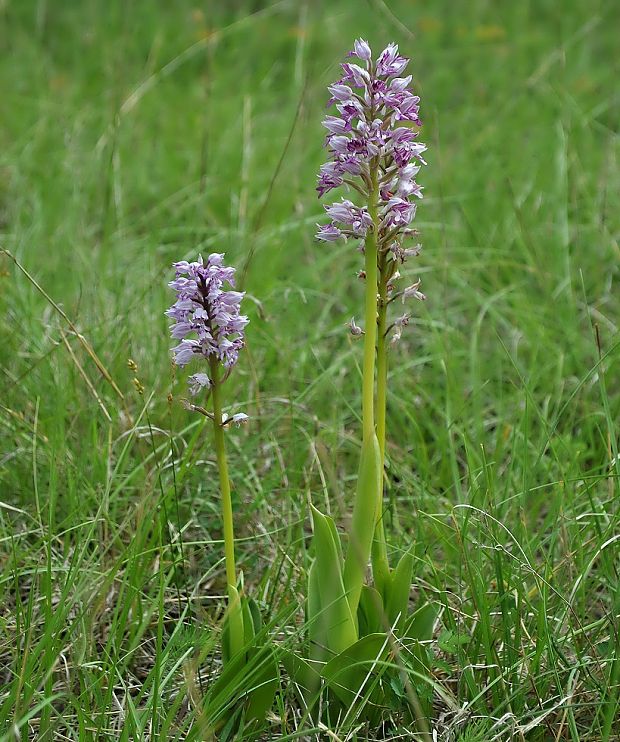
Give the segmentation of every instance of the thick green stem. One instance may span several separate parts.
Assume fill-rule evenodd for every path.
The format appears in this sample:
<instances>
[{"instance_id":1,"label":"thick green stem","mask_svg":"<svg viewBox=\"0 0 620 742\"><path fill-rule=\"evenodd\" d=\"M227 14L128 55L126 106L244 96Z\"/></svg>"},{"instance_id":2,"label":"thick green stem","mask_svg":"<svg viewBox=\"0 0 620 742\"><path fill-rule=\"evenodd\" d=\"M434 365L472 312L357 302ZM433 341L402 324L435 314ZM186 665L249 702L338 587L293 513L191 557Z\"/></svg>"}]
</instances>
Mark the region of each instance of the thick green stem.
<instances>
[{"instance_id":1,"label":"thick green stem","mask_svg":"<svg viewBox=\"0 0 620 742\"><path fill-rule=\"evenodd\" d=\"M377 212L378 186L377 167L371 167L371 186L369 194L368 209L373 225L366 236L365 245L365 263L366 283L365 306L365 325L363 371L363 395L362 404L363 426L363 440L368 441L375 433L374 403L375 373L375 363L377 327L378 255L377 241L378 237L378 216Z\"/></svg>"},{"instance_id":2,"label":"thick green stem","mask_svg":"<svg viewBox=\"0 0 620 742\"><path fill-rule=\"evenodd\" d=\"M372 553L377 510L380 494L380 457L375 428L374 406L375 402L375 368L377 325L378 239L378 169L376 161L371 168L368 209L373 224L366 234L365 249L366 293L365 298L365 329L362 392L362 404L363 430L359 472L348 546L344 568L344 584L352 615L356 616L367 565Z\"/></svg>"},{"instance_id":3,"label":"thick green stem","mask_svg":"<svg viewBox=\"0 0 620 742\"><path fill-rule=\"evenodd\" d=\"M385 461L386 425L387 385L387 371L388 367L386 338L387 326L387 277L384 272L385 268L383 261L380 267L379 286L378 316L377 355L377 384L376 407L376 427L381 456L382 467Z\"/></svg>"},{"instance_id":4,"label":"thick green stem","mask_svg":"<svg viewBox=\"0 0 620 742\"><path fill-rule=\"evenodd\" d=\"M233 515L231 493L225 445L224 429L222 423L221 378L220 373L220 362L212 356L209 361L211 370L214 439L217 463L219 475L222 511L226 575L228 590L229 605L228 612L231 657L243 648L244 643L243 628L239 595L237 589L237 578L235 561Z\"/></svg>"},{"instance_id":5,"label":"thick green stem","mask_svg":"<svg viewBox=\"0 0 620 742\"><path fill-rule=\"evenodd\" d=\"M344 572L344 582L352 613L356 615L367 563L370 557L376 586L383 593L389 577L389 569L382 523L380 519L382 510L382 479L381 458L375 425L375 371L377 347L377 319L379 276L378 257L378 239L380 223L378 212L379 186L378 179L378 164L375 160L370 167L370 185L368 199L368 210L372 223L365 240L365 275L366 284L365 307L365 327L362 396L363 435L359 474L348 549Z\"/></svg>"},{"instance_id":6,"label":"thick green stem","mask_svg":"<svg viewBox=\"0 0 620 742\"><path fill-rule=\"evenodd\" d=\"M379 591L383 593L389 574L389 564L387 556L387 549L383 518L383 482L385 459L387 386L387 351L386 342L387 320L387 285L388 279L385 273L385 259L380 259L379 264L379 288L377 330L377 378L376 401L376 430L380 453L380 464L381 482L378 500L372 558L373 577Z\"/></svg>"}]
</instances>

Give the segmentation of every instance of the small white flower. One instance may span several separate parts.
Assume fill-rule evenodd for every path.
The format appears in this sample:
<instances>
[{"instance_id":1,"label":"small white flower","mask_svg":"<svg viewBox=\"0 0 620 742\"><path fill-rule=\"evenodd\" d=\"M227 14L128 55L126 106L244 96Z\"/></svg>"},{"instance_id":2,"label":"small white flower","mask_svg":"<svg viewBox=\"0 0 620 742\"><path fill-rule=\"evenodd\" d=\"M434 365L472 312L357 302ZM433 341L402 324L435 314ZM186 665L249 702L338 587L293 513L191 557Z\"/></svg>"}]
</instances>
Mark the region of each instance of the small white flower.
<instances>
[{"instance_id":1,"label":"small white flower","mask_svg":"<svg viewBox=\"0 0 620 742\"><path fill-rule=\"evenodd\" d=\"M222 419L222 426L233 424L239 427L247 422L250 418L244 413L236 413L230 416L224 413Z\"/></svg>"},{"instance_id":2,"label":"small white flower","mask_svg":"<svg viewBox=\"0 0 620 742\"><path fill-rule=\"evenodd\" d=\"M358 337L364 334L362 328L357 325L353 316L351 320L348 324L347 322L347 327L349 327L350 332L354 337Z\"/></svg>"},{"instance_id":3,"label":"small white flower","mask_svg":"<svg viewBox=\"0 0 620 742\"><path fill-rule=\"evenodd\" d=\"M404 289L402 294L402 298L403 304L407 298L415 298L422 301L426 299L426 296L421 292L418 289L422 280L418 279L415 283Z\"/></svg>"}]
</instances>

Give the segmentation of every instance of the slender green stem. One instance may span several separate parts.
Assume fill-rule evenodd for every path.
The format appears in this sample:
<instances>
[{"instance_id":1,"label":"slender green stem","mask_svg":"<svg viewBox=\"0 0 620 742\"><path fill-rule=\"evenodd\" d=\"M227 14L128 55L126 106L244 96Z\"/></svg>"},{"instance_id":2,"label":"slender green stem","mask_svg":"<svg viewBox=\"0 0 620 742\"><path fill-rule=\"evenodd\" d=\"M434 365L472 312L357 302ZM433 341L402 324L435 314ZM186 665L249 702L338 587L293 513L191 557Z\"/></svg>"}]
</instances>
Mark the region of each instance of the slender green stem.
<instances>
[{"instance_id":1,"label":"slender green stem","mask_svg":"<svg viewBox=\"0 0 620 742\"><path fill-rule=\"evenodd\" d=\"M228 649L230 657L238 655L243 649L245 641L241 602L237 587L237 576L235 563L233 517L230 483L228 471L222 415L220 362L212 356L209 361L211 374L213 411L214 438L217 462L219 472L224 538L225 564L228 593L228 610L227 614L228 632Z\"/></svg>"},{"instance_id":2,"label":"slender green stem","mask_svg":"<svg viewBox=\"0 0 620 742\"><path fill-rule=\"evenodd\" d=\"M222 414L220 362L211 356L210 363L212 390L214 439L219 476L222 506L226 574L229 596L231 602L236 594L236 586L237 580L235 563L233 517L230 484L226 454L224 432L222 424Z\"/></svg>"}]
</instances>

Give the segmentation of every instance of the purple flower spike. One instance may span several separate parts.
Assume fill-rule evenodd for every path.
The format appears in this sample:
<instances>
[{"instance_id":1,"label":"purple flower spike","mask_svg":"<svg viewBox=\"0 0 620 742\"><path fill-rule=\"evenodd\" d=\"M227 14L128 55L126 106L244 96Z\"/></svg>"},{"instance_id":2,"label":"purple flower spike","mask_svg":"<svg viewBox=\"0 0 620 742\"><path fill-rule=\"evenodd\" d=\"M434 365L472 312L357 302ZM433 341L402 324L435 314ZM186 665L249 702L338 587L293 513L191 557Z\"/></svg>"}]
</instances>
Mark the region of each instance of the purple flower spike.
<instances>
[{"instance_id":1,"label":"purple flower spike","mask_svg":"<svg viewBox=\"0 0 620 742\"><path fill-rule=\"evenodd\" d=\"M322 123L327 130L326 145L331 159L320 168L317 189L319 197L345 183L352 175L356 182L356 188L364 196L368 196L371 169L378 172L381 201L378 205L383 216L383 226L392 241L411 232L407 230L414 218L416 209L409 199L422 197L422 187L414 180L420 168L426 164L422 156L427 146L416 141L418 133L407 125L398 125L402 121L419 125L419 97L410 91L412 75L401 76L409 60L400 56L397 44L389 44L373 64L371 50L366 40L358 39L349 55L361 61L362 65L343 63L343 77L328 88L340 116L328 115ZM325 208L333 222L320 228L316 238L323 241L333 241L342 236L363 239L371 226L366 208L357 207L350 201L345 200Z\"/></svg>"},{"instance_id":2,"label":"purple flower spike","mask_svg":"<svg viewBox=\"0 0 620 742\"><path fill-rule=\"evenodd\" d=\"M233 288L235 269L224 265L222 254L213 253L204 261L200 256L197 262L180 261L174 264L177 278L168 284L177 294L177 301L165 312L174 322L170 327L172 337L181 342L172 349L175 364L182 367L199 357L209 360L215 358L229 370L237 361L239 352L244 344L244 331L249 319L240 313L240 303L245 293L223 288L226 283ZM211 386L211 380L207 373L202 372L189 376L190 393L194 395Z\"/></svg>"},{"instance_id":3,"label":"purple flower spike","mask_svg":"<svg viewBox=\"0 0 620 742\"><path fill-rule=\"evenodd\" d=\"M369 235L376 236L383 308L395 297L395 283L399 276L398 267L421 250L419 245L407 246L406 241L419 235L412 225L416 215L416 201L423 198L423 188L415 179L426 162L423 156L427 146L418 140L420 98L411 90L413 77L405 72L409 59L400 55L398 46L392 42L374 60L369 44L363 39L357 39L347 61L342 64L343 76L328 88L330 95L329 105L333 105L338 115L327 115L322 122L327 132L325 144L330 159L320 167L317 186L319 197L338 187L346 186L359 205L346 198L324 207L331 222L320 226L315 237L323 243L352 238L358 240L361 251ZM415 283L397 295L407 298L425 299ZM398 337L405 322L396 325ZM351 331L356 334L354 323Z\"/></svg>"}]
</instances>

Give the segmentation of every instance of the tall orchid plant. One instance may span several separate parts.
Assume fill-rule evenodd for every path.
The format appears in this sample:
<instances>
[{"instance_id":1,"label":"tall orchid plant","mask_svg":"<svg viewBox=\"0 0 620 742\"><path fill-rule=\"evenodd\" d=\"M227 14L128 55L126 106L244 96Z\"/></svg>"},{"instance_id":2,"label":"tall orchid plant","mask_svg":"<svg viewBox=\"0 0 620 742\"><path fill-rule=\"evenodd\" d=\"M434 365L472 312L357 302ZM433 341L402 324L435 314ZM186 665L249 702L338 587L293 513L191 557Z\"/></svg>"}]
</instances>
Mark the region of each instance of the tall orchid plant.
<instances>
[{"instance_id":1,"label":"tall orchid plant","mask_svg":"<svg viewBox=\"0 0 620 742\"><path fill-rule=\"evenodd\" d=\"M349 327L354 336L363 336L362 441L357 487L345 554L333 520L312 508L316 556L309 573L307 618L310 647L309 663L290 665L305 677L305 688L316 687L317 674L330 683L336 672L341 678L330 686L345 705L350 702L358 680L365 683L368 662L376 663L386 656L387 631L404 624L412 579L413 556L410 550L402 556L395 569L390 569L383 523L383 478L386 436L386 401L389 346L399 340L410 314L392 315L396 300L424 299L418 282L399 288L400 268L408 258L418 254L417 231L412 226L422 189L415 179L424 161L426 146L418 141L419 97L410 90L412 75L403 75L409 60L399 54L397 44L391 44L374 60L368 43L359 38L349 56L355 59L342 64L343 77L328 88L338 115L328 115L324 120L329 161L321 167L317 189L320 197L340 186L349 189L352 199L345 198L325 207L330 223L319 226L317 237L320 241L355 240L364 256L364 266L359 275L365 282L365 307L363 328L352 319ZM418 635L428 632L429 612L418 623ZM374 586L366 584L367 563L371 563Z\"/></svg>"},{"instance_id":2,"label":"tall orchid plant","mask_svg":"<svg viewBox=\"0 0 620 742\"><path fill-rule=\"evenodd\" d=\"M325 208L331 223L320 227L317 238L326 241L356 239L365 257L365 268L360 274L366 283L365 312L365 331L351 321L351 332L364 335L362 461L376 457L375 446L379 449L379 480L382 484L385 457L388 351L388 338L397 343L411 316L406 312L390 320L388 310L396 299L426 299L419 289L419 281L403 289L398 290L399 268L408 258L420 254L420 244L406 244L419 233L411 226L416 213L415 199L422 197L422 187L414 180L423 164L426 145L417 141L418 132L412 127L419 127L419 97L411 92L412 75L402 76L410 60L400 55L396 44L390 44L374 62L367 41L358 39L350 55L361 63L343 63L343 77L328 88L340 116L326 116L323 124L328 132L326 143L331 160L321 167L317 189L320 197L340 185L347 185L361 196L362 206L344 198ZM372 563L375 583L382 593L386 588L389 573L383 524L382 489L380 484L374 505L375 538ZM355 504L352 537L361 547L358 561L366 556L369 534L367 512L373 506L358 497ZM352 610L356 608L359 578L353 588ZM375 361L377 378L375 396Z\"/></svg>"}]
</instances>

